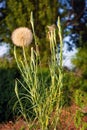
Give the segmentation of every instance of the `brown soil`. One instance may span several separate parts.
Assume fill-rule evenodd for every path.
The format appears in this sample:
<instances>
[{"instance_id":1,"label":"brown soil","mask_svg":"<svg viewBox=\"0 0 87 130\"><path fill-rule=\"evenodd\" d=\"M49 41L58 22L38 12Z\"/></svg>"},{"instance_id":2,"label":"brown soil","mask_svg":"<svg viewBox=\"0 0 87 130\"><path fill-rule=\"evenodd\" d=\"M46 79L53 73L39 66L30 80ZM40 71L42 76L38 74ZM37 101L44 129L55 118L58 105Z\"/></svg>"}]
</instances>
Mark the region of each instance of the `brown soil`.
<instances>
[{"instance_id":1,"label":"brown soil","mask_svg":"<svg viewBox=\"0 0 87 130\"><path fill-rule=\"evenodd\" d=\"M80 130L80 128L78 129L75 127L74 120L76 110L76 106L74 105L72 105L72 106L63 110L62 109L62 113L59 128L58 126L58 130ZM22 119L18 119L20 120L16 120L14 124L12 121L8 121L10 122L0 124L0 130L29 130L27 126L27 123ZM84 118L85 122L87 122L87 116Z\"/></svg>"},{"instance_id":2,"label":"brown soil","mask_svg":"<svg viewBox=\"0 0 87 130\"><path fill-rule=\"evenodd\" d=\"M22 119L17 120L14 124L12 121L8 121L10 122L0 124L0 130L28 130L28 128L26 122Z\"/></svg>"}]
</instances>

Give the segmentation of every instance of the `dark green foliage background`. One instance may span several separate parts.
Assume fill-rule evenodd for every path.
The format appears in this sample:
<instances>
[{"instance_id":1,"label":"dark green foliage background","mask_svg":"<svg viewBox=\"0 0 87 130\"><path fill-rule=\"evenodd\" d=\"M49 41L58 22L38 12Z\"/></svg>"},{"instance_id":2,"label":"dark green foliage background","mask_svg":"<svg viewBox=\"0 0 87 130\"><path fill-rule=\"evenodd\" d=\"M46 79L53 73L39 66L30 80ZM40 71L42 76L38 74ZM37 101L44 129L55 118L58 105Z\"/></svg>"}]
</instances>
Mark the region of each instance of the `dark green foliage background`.
<instances>
[{"instance_id":1,"label":"dark green foliage background","mask_svg":"<svg viewBox=\"0 0 87 130\"><path fill-rule=\"evenodd\" d=\"M1 121L5 121L11 119L12 119L13 115L13 111L12 111L14 103L16 98L15 97L14 89L15 85L15 79L18 77L20 77L19 71L18 70L16 66L15 66L10 62L5 59L0 59L0 123Z\"/></svg>"}]
</instances>

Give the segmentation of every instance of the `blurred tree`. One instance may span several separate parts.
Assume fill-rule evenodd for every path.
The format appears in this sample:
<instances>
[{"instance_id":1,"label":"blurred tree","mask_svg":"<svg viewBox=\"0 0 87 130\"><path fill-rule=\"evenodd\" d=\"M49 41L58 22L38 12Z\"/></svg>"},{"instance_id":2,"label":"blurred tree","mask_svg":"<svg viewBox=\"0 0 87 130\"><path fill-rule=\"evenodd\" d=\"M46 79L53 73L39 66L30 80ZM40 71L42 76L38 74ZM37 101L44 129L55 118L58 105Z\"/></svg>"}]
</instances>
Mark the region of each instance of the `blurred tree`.
<instances>
[{"instance_id":1,"label":"blurred tree","mask_svg":"<svg viewBox=\"0 0 87 130\"><path fill-rule=\"evenodd\" d=\"M71 7L70 11L69 9L70 12L68 18L67 22L66 20L67 26L71 25L72 26L71 31L72 34L75 34L75 38L76 39L77 39L77 41L76 43L76 40L75 40L74 41L74 37L73 40L75 43L78 47L82 47L83 45L81 41L80 43L80 38L81 36L81 40L86 44L87 38L86 39L87 29L86 23L87 21L87 13L86 4L86 0L80 0L74 1L76 0L73 0L69 1L69 3ZM77 34L79 35L76 35Z\"/></svg>"},{"instance_id":2,"label":"blurred tree","mask_svg":"<svg viewBox=\"0 0 87 130\"><path fill-rule=\"evenodd\" d=\"M5 0L0 0L0 42L3 41L2 34L2 27L4 26L3 21L5 18L6 15L5 6L6 8L5 4Z\"/></svg>"},{"instance_id":3,"label":"blurred tree","mask_svg":"<svg viewBox=\"0 0 87 130\"><path fill-rule=\"evenodd\" d=\"M78 81L79 86L82 90L87 91L87 7L86 0L71 0L71 2L69 1L70 4L72 9L71 13L69 15L70 20L66 21L68 22L68 26L70 25L72 26L71 33L72 35L73 33L75 37L70 37L72 38L70 39L74 38L73 39L74 44L76 44L78 48L77 47L78 51L76 55L76 56L77 57L72 60L76 67L76 73L78 73L80 77L80 85Z\"/></svg>"},{"instance_id":4,"label":"blurred tree","mask_svg":"<svg viewBox=\"0 0 87 130\"><path fill-rule=\"evenodd\" d=\"M86 54L87 50L86 51L87 45L87 36L86 38L87 34L87 24L86 26L87 20L87 10L86 5L87 7L86 2L86 0L76 0L78 1L72 0L72 4L70 5L72 5L73 13L74 17L72 21L71 19L71 23L73 27L72 29L72 33L75 34L75 33L78 34L77 46L79 47L78 50L78 52L76 56L77 56L77 59L75 59L75 62L74 62L79 69L81 69L82 73L83 73L87 72L86 66L87 62L87 58Z\"/></svg>"},{"instance_id":5,"label":"blurred tree","mask_svg":"<svg viewBox=\"0 0 87 130\"><path fill-rule=\"evenodd\" d=\"M4 19L5 17L4 8L5 10L5 5L4 0L1 0L0 3L0 20Z\"/></svg>"},{"instance_id":6,"label":"blurred tree","mask_svg":"<svg viewBox=\"0 0 87 130\"><path fill-rule=\"evenodd\" d=\"M66 15L62 20L62 21L66 27L66 29L64 33L65 36L70 36L70 41L66 42L69 44L71 40L72 44L70 44L72 50L73 43L74 44L75 44L78 50L78 51L75 58L73 59L72 60L72 61L75 65L76 69L75 67L75 73L76 77L75 76L74 80L71 80L71 86L73 86L77 88L77 89L79 88L85 91L87 91L87 1L85 0L61 0L62 5L67 9L67 11ZM78 81L75 81L75 80L76 78L77 77L78 79ZM67 34L67 30L69 30L68 32ZM75 84L74 81L76 82Z\"/></svg>"}]
</instances>

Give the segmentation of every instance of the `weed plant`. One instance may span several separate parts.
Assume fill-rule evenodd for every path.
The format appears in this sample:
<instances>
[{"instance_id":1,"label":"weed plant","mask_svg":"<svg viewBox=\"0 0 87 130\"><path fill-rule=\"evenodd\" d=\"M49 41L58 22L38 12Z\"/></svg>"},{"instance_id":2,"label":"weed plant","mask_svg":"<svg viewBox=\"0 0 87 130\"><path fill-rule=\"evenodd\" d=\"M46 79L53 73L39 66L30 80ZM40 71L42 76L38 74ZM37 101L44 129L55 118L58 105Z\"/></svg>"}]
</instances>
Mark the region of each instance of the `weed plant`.
<instances>
[{"instance_id":1,"label":"weed plant","mask_svg":"<svg viewBox=\"0 0 87 130\"><path fill-rule=\"evenodd\" d=\"M15 92L17 97L17 101L14 105L14 109L19 109L19 111L27 122L29 126L29 130L35 129L35 130L39 128L42 130L57 130L57 126L59 122L60 118L61 111L62 107L62 97L63 93L62 90L63 86L62 81L63 77L62 70L62 44L63 46L62 40L61 27L60 23L60 19L58 17L58 33L60 40L60 53L58 54L59 58L59 62L57 59L57 54L58 46L56 41L56 37L55 28L54 30L50 30L49 36L50 44L50 52L51 54L50 59L48 62L48 74L50 79L50 83L47 83L48 76L44 77L43 73L43 69L41 66L41 59L38 46L37 39L34 28L33 16L31 12L31 16L30 20L32 27L35 44L36 49L35 50L32 46L31 51L31 55L28 57L26 57L25 48L23 45L23 53L24 59L21 60L17 58L16 47L14 49L14 54L17 64L22 76L23 80L26 83L24 84L17 79L16 78L15 85ZM22 88L24 89L24 91L20 93L18 86L18 83L20 83ZM19 106L21 107L16 107Z\"/></svg>"},{"instance_id":2,"label":"weed plant","mask_svg":"<svg viewBox=\"0 0 87 130\"><path fill-rule=\"evenodd\" d=\"M87 115L87 93L79 89L75 91L75 102L77 106L77 108L75 116L74 120L75 118L74 122L75 120L75 125L77 129L80 128L80 130L86 130L87 128L87 122L84 120Z\"/></svg>"}]
</instances>

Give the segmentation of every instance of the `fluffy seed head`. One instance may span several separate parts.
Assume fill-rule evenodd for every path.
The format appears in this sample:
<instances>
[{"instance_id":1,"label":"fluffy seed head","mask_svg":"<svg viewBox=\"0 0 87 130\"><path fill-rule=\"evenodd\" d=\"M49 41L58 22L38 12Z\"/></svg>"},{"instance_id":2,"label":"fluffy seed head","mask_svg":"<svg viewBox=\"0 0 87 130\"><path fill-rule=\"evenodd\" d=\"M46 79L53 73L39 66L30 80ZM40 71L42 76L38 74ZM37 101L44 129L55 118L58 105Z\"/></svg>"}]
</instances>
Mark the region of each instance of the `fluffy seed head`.
<instances>
[{"instance_id":1,"label":"fluffy seed head","mask_svg":"<svg viewBox=\"0 0 87 130\"><path fill-rule=\"evenodd\" d=\"M33 35L31 30L25 27L20 27L16 29L15 29L12 34L11 38L13 42L16 46L22 46L20 47L27 46L31 43L33 39Z\"/></svg>"}]
</instances>

